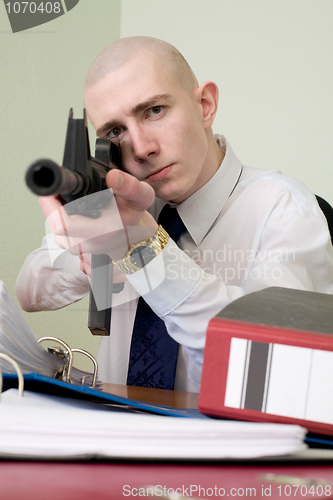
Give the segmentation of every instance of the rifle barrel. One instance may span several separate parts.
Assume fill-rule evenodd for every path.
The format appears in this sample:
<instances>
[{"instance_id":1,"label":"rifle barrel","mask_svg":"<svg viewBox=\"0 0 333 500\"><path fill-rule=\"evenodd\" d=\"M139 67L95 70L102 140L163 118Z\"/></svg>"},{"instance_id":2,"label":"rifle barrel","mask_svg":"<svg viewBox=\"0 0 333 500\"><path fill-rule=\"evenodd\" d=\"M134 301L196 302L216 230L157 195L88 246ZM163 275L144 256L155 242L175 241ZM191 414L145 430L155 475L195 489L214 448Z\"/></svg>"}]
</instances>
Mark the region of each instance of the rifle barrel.
<instances>
[{"instance_id":1,"label":"rifle barrel","mask_svg":"<svg viewBox=\"0 0 333 500\"><path fill-rule=\"evenodd\" d=\"M72 194L73 195L80 193L84 187L84 179L80 174L60 166L51 160L47 159L40 159L32 163L29 167L26 173L26 182L31 191L38 196L47 196L55 194L64 195Z\"/></svg>"}]
</instances>

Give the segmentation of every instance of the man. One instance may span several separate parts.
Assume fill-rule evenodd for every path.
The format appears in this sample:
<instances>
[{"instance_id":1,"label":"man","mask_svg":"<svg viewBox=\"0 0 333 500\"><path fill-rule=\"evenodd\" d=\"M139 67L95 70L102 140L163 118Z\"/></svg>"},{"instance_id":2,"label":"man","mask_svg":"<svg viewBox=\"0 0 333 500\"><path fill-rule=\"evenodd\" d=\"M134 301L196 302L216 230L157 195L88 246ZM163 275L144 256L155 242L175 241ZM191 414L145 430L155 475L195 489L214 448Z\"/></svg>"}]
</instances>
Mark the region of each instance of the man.
<instances>
[{"instance_id":1,"label":"man","mask_svg":"<svg viewBox=\"0 0 333 500\"><path fill-rule=\"evenodd\" d=\"M174 389L199 391L206 328L210 319L229 303L244 294L270 286L290 287L333 294L333 253L326 221L314 197L303 185L276 172L262 171L242 165L223 136L214 136L212 130L218 102L218 88L213 82L205 82L199 86L189 66L176 49L162 41L142 36L120 40L105 49L93 63L87 75L84 92L85 109L99 137L108 137L119 142L124 171L114 170L107 174L107 186L113 190L121 222L128 231L129 242L119 236L119 220L105 211L100 219L95 220L63 214L65 226L52 217L62 206L56 197L41 198L40 202L55 238L55 249L66 248L66 234L83 243L70 248L70 253L80 255L82 272L79 268L77 257L68 258L61 269L52 267L46 245L28 257L17 280L17 294L23 308L29 311L60 308L80 298L89 291L89 253L108 253L116 263L118 280L126 280L124 291L115 297L110 338L102 338L98 355L101 377L105 382L126 383L128 373L132 334L139 294L165 324L168 334L179 346ZM157 221L166 201L176 208L187 230L175 241L161 234ZM145 248L152 248L150 237L163 242L153 259L133 270L129 268L126 253L130 245L144 241ZM147 272L150 277L157 276L156 286L147 287Z\"/></svg>"}]
</instances>

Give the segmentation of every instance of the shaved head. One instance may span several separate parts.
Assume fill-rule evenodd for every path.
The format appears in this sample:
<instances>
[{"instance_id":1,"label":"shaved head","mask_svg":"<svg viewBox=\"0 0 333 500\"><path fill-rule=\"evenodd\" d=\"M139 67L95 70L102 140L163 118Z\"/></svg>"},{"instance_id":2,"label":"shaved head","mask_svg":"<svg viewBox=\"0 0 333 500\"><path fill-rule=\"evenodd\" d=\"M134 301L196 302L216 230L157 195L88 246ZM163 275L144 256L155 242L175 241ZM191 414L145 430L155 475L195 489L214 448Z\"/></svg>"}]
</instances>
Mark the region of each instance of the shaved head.
<instances>
[{"instance_id":1,"label":"shaved head","mask_svg":"<svg viewBox=\"0 0 333 500\"><path fill-rule=\"evenodd\" d=\"M191 69L181 54L170 44L158 39L146 37L122 38L105 48L97 57L89 69L84 88L84 104L88 117L98 136L116 140L121 149L122 168L134 177L151 185L157 197L167 201L180 203L202 186L214 175L222 160L222 151L214 139L212 128L218 101L218 90L216 84L208 81L199 86Z\"/></svg>"},{"instance_id":2,"label":"shaved head","mask_svg":"<svg viewBox=\"0 0 333 500\"><path fill-rule=\"evenodd\" d=\"M155 59L158 64L165 67L168 71L172 73L182 87L187 90L192 90L198 87L198 83L195 76L187 62L180 52L172 45L164 41L155 38L138 36L120 39L105 48L97 57L89 68L85 82L85 87L91 87L110 73L117 70L145 52L151 57Z\"/></svg>"}]
</instances>

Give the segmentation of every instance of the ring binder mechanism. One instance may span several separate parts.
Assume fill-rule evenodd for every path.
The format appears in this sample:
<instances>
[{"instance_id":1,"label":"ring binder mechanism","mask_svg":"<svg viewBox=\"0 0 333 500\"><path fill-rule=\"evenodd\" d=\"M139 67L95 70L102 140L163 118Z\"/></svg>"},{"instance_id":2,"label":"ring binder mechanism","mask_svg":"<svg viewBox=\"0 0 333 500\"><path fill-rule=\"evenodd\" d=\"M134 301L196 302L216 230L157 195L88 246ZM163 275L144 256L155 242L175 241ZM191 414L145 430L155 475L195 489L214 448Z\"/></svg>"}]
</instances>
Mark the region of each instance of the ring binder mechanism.
<instances>
[{"instance_id":1,"label":"ring binder mechanism","mask_svg":"<svg viewBox=\"0 0 333 500\"><path fill-rule=\"evenodd\" d=\"M64 348L65 346L66 351L58 348L52 347L47 348L49 352L59 357L65 361L59 370L55 373L54 378L60 378L66 382L71 383L71 375L73 364L73 352L79 352L85 355L91 359L94 365L94 369L92 383L90 387L95 388L98 370L98 365L96 360L91 354L84 350L77 348L72 349L63 341L55 337L43 337L38 340L38 344L44 341L54 341L60 343ZM81 385L85 385L84 382L88 375L83 375Z\"/></svg>"},{"instance_id":2,"label":"ring binder mechanism","mask_svg":"<svg viewBox=\"0 0 333 500\"><path fill-rule=\"evenodd\" d=\"M55 337L43 337L38 340L38 344L44 341L54 341L60 343L64 348L65 346L66 351L61 349L52 347L48 348L48 352L60 357L62 359L66 361L56 373L55 372L54 378L60 378L64 381L69 383L70 381L68 373L70 373L73 362L73 357L72 352L69 346L62 340Z\"/></svg>"},{"instance_id":3,"label":"ring binder mechanism","mask_svg":"<svg viewBox=\"0 0 333 500\"><path fill-rule=\"evenodd\" d=\"M2 280L0 280L0 350L5 356L0 356L0 370L4 373L10 374L15 373L12 361L14 360L19 366L23 374L36 373L43 376L54 378L58 378L71 384L82 385L93 388L97 388L101 387L101 381L98 380L98 366L92 355L81 349L72 349L63 341L54 337L42 337L38 342L34 333L26 322ZM73 366L73 353L80 352L90 358L94 365L94 371L91 373L81 370ZM46 350L40 345L43 340L50 340L61 344L63 348L53 347ZM6 356L12 359L10 362Z\"/></svg>"},{"instance_id":4,"label":"ring binder mechanism","mask_svg":"<svg viewBox=\"0 0 333 500\"><path fill-rule=\"evenodd\" d=\"M91 388L95 388L96 381L98 372L98 365L96 360L91 354L84 350L77 348L73 349L71 349L71 352L77 352L81 353L90 358L93 363L94 366L93 379L92 383ZM84 385L84 381L86 377L86 374L82 379L82 385ZM70 379L71 370L68 370L68 376Z\"/></svg>"},{"instance_id":5,"label":"ring binder mechanism","mask_svg":"<svg viewBox=\"0 0 333 500\"><path fill-rule=\"evenodd\" d=\"M0 353L0 358L4 359L13 365L16 371L18 378L18 396L21 397L23 396L24 386L24 381L22 371L20 367L16 361L6 354ZM0 399L1 401L2 383L3 381L1 367L0 369Z\"/></svg>"}]
</instances>

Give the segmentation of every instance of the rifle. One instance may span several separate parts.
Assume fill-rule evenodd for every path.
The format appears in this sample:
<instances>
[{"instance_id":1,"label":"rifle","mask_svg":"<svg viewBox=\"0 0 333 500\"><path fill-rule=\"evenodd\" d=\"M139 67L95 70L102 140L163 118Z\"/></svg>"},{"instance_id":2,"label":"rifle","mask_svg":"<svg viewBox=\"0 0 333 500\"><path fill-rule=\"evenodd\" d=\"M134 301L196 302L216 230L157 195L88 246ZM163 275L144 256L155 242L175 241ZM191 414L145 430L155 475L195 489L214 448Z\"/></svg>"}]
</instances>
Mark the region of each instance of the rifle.
<instances>
[{"instance_id":1,"label":"rifle","mask_svg":"<svg viewBox=\"0 0 333 500\"><path fill-rule=\"evenodd\" d=\"M69 214L79 214L89 217L96 218L100 216L99 210L108 204L112 196L106 185L105 178L107 173L113 168L121 168L120 148L108 138L100 138L96 139L95 157L91 157L86 114L84 109L83 119L73 119L73 109L70 109L62 168L51 159L40 159L35 161L28 167L25 179L27 185L34 194L41 196L60 195L67 204L64 207ZM93 335L110 336L111 309L112 305L112 293L118 293L123 289L124 283L113 284L113 266L110 258L104 254L99 255L92 255L91 268L91 280L89 304L88 327ZM93 293L94 290L104 293L106 308L102 310L98 310ZM94 193L101 193L96 197L87 196ZM77 203L70 203L77 200ZM93 203L90 198L94 198Z\"/></svg>"}]
</instances>

